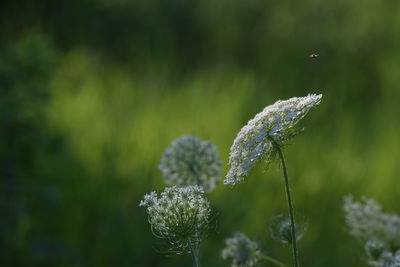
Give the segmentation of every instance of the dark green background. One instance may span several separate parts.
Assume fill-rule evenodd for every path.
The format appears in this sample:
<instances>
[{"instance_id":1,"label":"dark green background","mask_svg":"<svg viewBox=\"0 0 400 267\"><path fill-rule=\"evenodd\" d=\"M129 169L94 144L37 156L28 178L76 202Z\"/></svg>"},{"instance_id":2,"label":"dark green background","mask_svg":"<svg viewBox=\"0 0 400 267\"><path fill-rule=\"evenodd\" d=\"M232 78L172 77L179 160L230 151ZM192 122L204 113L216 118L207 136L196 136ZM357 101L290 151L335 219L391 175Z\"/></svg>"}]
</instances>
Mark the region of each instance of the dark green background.
<instances>
[{"instance_id":1,"label":"dark green background","mask_svg":"<svg viewBox=\"0 0 400 267\"><path fill-rule=\"evenodd\" d=\"M400 2L396 0L306 0L302 1L220 0L187 1L181 0L81 0L49 1L2 1L0 9L0 129L1 228L0 259L3 266L191 266L190 256L166 257L155 250L159 241L151 234L144 209L137 206L144 194L154 190L161 191L165 185L157 165L162 153L172 140L184 134L191 134L213 142L218 146L226 174L229 149L239 129L258 112L278 100L317 92L324 95L321 106L311 112L301 123L306 129L285 149L296 209L300 215L308 219L308 231L299 243L302 266L364 266L362 247L346 233L342 209L342 197L349 194L371 196L383 205L386 211L399 213L400 189L399 183L400 133ZM230 266L220 258L224 238L236 231L242 231L259 242L267 253L287 263L291 263L290 248L271 240L267 226L276 214L286 213L283 182L277 163L267 169L260 163L244 183L231 189L221 184L208 195L217 216L217 226L201 245L202 266ZM319 57L313 60L307 56L319 52Z\"/></svg>"}]
</instances>

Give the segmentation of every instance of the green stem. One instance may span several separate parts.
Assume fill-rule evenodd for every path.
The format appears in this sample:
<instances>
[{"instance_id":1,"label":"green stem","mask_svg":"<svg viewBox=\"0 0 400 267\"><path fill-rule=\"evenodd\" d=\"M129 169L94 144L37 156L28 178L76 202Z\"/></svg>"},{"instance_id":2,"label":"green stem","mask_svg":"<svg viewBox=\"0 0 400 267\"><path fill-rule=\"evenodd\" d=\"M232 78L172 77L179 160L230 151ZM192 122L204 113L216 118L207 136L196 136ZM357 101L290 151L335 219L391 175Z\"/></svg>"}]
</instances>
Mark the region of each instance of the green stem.
<instances>
[{"instance_id":1,"label":"green stem","mask_svg":"<svg viewBox=\"0 0 400 267\"><path fill-rule=\"evenodd\" d=\"M284 156L279 144L274 140L272 140L272 142L278 153L282 166L284 176L285 186L286 195L288 204L290 221L291 223L291 229L292 243L291 241L293 252L294 267L299 267L299 262L297 244L296 230L295 227L294 210L291 195L289 181L288 175L285 162Z\"/></svg>"},{"instance_id":2,"label":"green stem","mask_svg":"<svg viewBox=\"0 0 400 267\"><path fill-rule=\"evenodd\" d=\"M279 261L273 258L260 253L256 253L255 255L261 259L265 260L266 261L270 262L278 266L285 267L286 267L286 265Z\"/></svg>"},{"instance_id":3,"label":"green stem","mask_svg":"<svg viewBox=\"0 0 400 267\"><path fill-rule=\"evenodd\" d=\"M200 266L199 263L199 244L197 242L194 244L193 245L190 241L189 245L190 247L190 251L192 258L193 262L195 267L199 267Z\"/></svg>"}]
</instances>

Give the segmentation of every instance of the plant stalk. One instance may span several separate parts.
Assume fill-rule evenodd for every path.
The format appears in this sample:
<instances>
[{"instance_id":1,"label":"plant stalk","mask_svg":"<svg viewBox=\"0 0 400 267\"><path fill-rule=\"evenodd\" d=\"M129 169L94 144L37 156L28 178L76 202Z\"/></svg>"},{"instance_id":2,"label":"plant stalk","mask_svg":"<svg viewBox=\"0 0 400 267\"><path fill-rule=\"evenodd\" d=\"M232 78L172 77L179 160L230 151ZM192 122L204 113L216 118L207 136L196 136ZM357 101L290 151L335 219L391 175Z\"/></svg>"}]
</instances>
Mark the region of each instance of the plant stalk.
<instances>
[{"instance_id":1,"label":"plant stalk","mask_svg":"<svg viewBox=\"0 0 400 267\"><path fill-rule=\"evenodd\" d=\"M295 224L294 211L290 189L289 180L285 161L284 156L279 144L276 141L272 140L272 142L276 149L278 153L282 165L283 175L284 173L285 188L288 205L290 221L291 223L292 248L293 252L293 262L295 267L299 267L299 261L297 245L297 240Z\"/></svg>"},{"instance_id":2,"label":"plant stalk","mask_svg":"<svg viewBox=\"0 0 400 267\"><path fill-rule=\"evenodd\" d=\"M191 256L192 256L193 263L195 267L199 267L200 266L199 263L199 244L197 242L193 245L190 241L189 243Z\"/></svg>"},{"instance_id":3,"label":"plant stalk","mask_svg":"<svg viewBox=\"0 0 400 267\"><path fill-rule=\"evenodd\" d=\"M279 261L273 258L260 253L256 253L256 256L260 257L259 258L272 263L278 266L282 267L286 267L286 265Z\"/></svg>"}]
</instances>

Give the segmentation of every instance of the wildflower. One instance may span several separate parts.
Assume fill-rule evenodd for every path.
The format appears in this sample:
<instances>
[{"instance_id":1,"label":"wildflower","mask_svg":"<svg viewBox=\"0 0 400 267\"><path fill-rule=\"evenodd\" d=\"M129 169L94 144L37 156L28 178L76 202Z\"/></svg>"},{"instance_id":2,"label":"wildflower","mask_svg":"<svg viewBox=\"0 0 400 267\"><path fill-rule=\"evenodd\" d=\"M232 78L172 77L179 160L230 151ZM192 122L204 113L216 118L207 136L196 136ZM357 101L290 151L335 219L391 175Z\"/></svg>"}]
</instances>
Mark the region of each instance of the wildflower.
<instances>
[{"instance_id":1,"label":"wildflower","mask_svg":"<svg viewBox=\"0 0 400 267\"><path fill-rule=\"evenodd\" d=\"M365 243L364 247L368 258L368 264L378 267L400 267L400 216L395 214L389 214L381 212L381 206L372 199L370 199L362 196L361 201L353 201L352 195L344 198L344 202L343 209L345 213L345 219L348 226L350 234Z\"/></svg>"},{"instance_id":2,"label":"wildflower","mask_svg":"<svg viewBox=\"0 0 400 267\"><path fill-rule=\"evenodd\" d=\"M349 233L363 241L372 240L379 240L382 242L386 243L392 247L400 248L400 215L383 213L379 204L372 199L362 197L360 202L353 201L353 197L349 196L344 199L344 203L343 210L344 208L346 222L349 228Z\"/></svg>"},{"instance_id":3,"label":"wildflower","mask_svg":"<svg viewBox=\"0 0 400 267\"><path fill-rule=\"evenodd\" d=\"M226 184L235 184L243 180L258 160L263 157L268 160L272 160L276 153L276 145L284 145L290 138L296 134L294 127L308 112L312 108L318 106L323 96L312 94L305 97L295 97L282 101L278 101L272 105L266 107L263 111L259 113L244 126L238 134L231 148L229 161L231 168L228 173L224 182Z\"/></svg>"},{"instance_id":4,"label":"wildflower","mask_svg":"<svg viewBox=\"0 0 400 267\"><path fill-rule=\"evenodd\" d=\"M378 267L400 267L400 251L396 252L398 253L384 252L380 258L377 262L368 262L372 265Z\"/></svg>"},{"instance_id":5,"label":"wildflower","mask_svg":"<svg viewBox=\"0 0 400 267\"><path fill-rule=\"evenodd\" d=\"M235 232L232 237L225 239L225 243L226 245L222 252L222 258L225 259L232 258L232 262L231 267L246 267L255 266L259 259L258 255L261 254L257 243L251 240L244 234L240 232Z\"/></svg>"},{"instance_id":6,"label":"wildflower","mask_svg":"<svg viewBox=\"0 0 400 267\"><path fill-rule=\"evenodd\" d=\"M219 182L221 169L221 161L215 145L210 142L200 140L193 136L187 135L175 140L169 148L163 154L159 167L163 174L167 184L181 186L194 185L196 184L200 186L207 192L212 191Z\"/></svg>"},{"instance_id":7,"label":"wildflower","mask_svg":"<svg viewBox=\"0 0 400 267\"><path fill-rule=\"evenodd\" d=\"M146 208L152 231L155 236L165 239L172 245L174 250L180 253L189 252L193 245L197 247L201 241L201 236L209 224L210 206L209 202L204 196L204 190L196 185L179 188L175 186L167 188L161 193L159 198L155 192L145 195L139 205Z\"/></svg>"}]
</instances>

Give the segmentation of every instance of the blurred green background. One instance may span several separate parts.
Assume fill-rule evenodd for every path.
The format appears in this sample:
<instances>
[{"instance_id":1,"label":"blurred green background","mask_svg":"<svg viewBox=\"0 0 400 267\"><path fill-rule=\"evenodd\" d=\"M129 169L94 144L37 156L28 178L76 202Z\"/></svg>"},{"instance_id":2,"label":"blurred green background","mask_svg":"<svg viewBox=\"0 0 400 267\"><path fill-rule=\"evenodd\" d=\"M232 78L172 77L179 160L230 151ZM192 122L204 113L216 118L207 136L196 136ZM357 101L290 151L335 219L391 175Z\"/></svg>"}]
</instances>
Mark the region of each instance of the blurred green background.
<instances>
[{"instance_id":1,"label":"blurred green background","mask_svg":"<svg viewBox=\"0 0 400 267\"><path fill-rule=\"evenodd\" d=\"M154 249L159 241L151 234L144 209L137 206L144 194L154 190L161 191L165 186L157 165L162 153L172 140L184 134L192 134L218 145L226 174L229 149L239 129L258 112L276 100L313 93L324 93L323 103L301 122L307 129L285 150L297 213L308 219L308 231L299 243L302 266L365 266L362 247L347 235L341 208L343 195L370 196L382 203L386 211L400 213L400 188L399 184L400 134L400 2L395 0L281 1L239 0L134 0L85 0L49 1L3 1L0 10L0 176L1 180L0 249L1 266L191 266L190 256L167 257ZM235 231L242 231L259 242L267 253L287 263L291 262L291 249L272 240L268 232L268 224L275 215L286 212L283 183L278 163L267 169L260 163L244 183L231 189L221 184L208 195L218 219L216 228L201 245L202 266L230 266L219 257L225 238ZM317 59L308 58L310 53L320 53Z\"/></svg>"}]
</instances>

